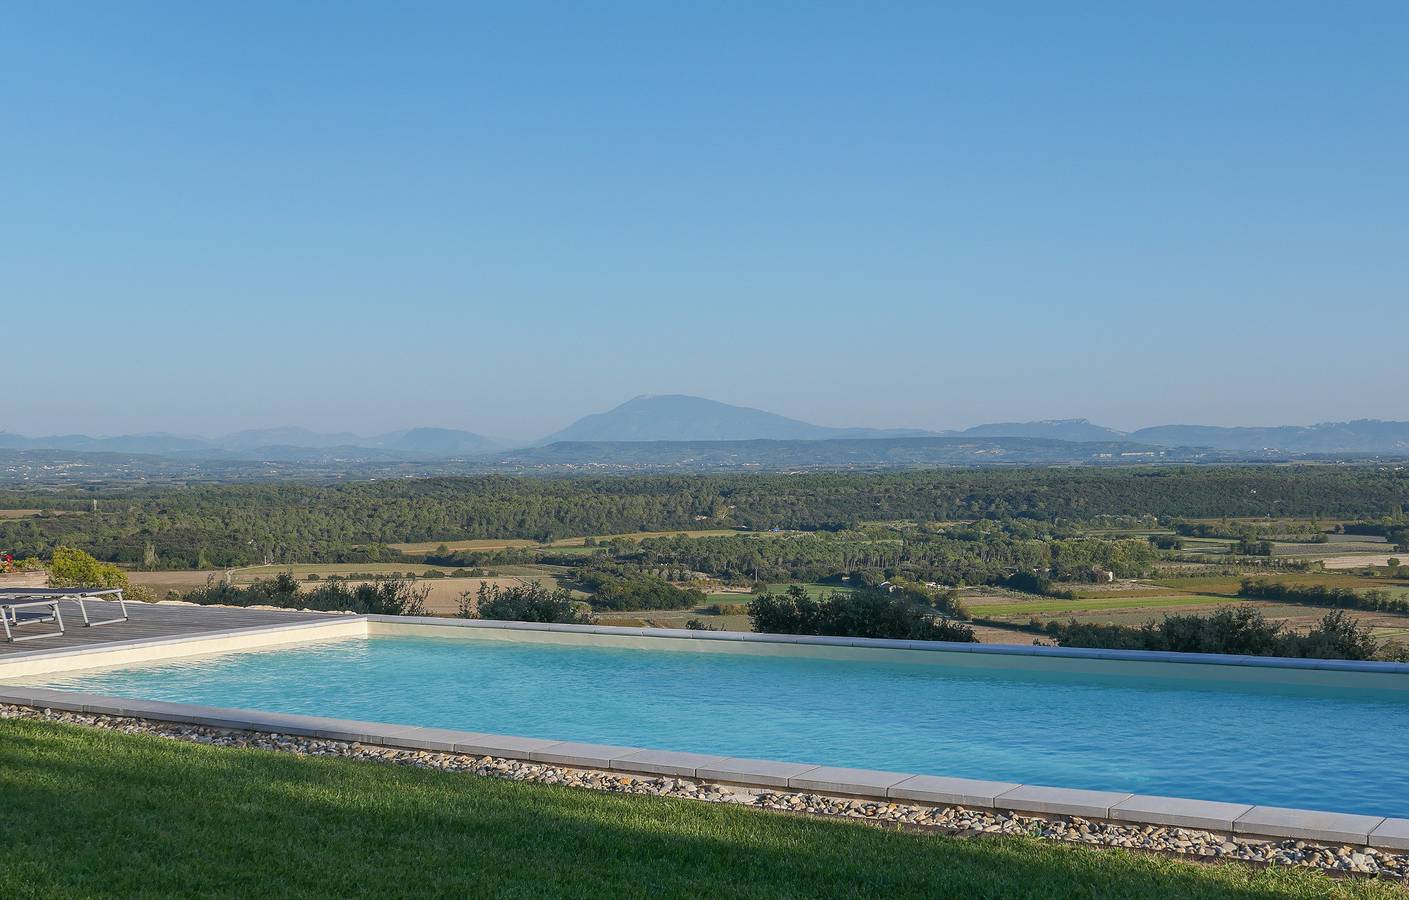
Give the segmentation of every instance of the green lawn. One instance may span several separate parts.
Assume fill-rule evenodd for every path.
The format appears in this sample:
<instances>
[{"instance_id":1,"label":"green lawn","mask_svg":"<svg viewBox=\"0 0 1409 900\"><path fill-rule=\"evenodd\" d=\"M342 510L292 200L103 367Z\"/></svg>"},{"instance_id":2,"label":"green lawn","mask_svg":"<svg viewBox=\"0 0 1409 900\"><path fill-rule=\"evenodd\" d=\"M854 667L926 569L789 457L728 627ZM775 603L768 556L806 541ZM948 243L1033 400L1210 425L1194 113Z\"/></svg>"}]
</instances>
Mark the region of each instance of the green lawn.
<instances>
[{"instance_id":1,"label":"green lawn","mask_svg":"<svg viewBox=\"0 0 1409 900\"><path fill-rule=\"evenodd\" d=\"M1109 595L1105 598L1069 600L1055 598L1009 603L981 604L970 604L971 611L986 617L998 615L1018 615L1119 610L1154 609L1187 606L1210 606L1234 601L1206 595L1170 595L1143 597Z\"/></svg>"},{"instance_id":2,"label":"green lawn","mask_svg":"<svg viewBox=\"0 0 1409 900\"><path fill-rule=\"evenodd\" d=\"M1303 871L1204 866L1162 858L1012 839L967 841L678 800L614 795L352 761L216 748L28 720L0 721L0 897L182 896L689 897L953 896L958 897L1403 897L1384 884L1334 881Z\"/></svg>"}]
</instances>

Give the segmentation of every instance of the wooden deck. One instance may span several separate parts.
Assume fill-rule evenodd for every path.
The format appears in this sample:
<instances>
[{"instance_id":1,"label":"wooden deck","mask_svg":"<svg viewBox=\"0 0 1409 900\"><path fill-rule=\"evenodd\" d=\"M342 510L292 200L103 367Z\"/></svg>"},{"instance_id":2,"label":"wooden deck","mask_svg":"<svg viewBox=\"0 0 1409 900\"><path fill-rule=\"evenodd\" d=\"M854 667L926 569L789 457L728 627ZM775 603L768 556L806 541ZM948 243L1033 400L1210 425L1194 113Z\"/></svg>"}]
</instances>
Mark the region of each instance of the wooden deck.
<instances>
[{"instance_id":1,"label":"wooden deck","mask_svg":"<svg viewBox=\"0 0 1409 900\"><path fill-rule=\"evenodd\" d=\"M138 603L128 602L129 621L84 628L78 604L72 601L61 601L60 608L66 630L65 634L11 643L5 641L0 631L0 656L44 650L73 648L116 642L193 635L218 631L343 618L340 614ZM91 600L86 603L90 618L95 621L120 616L117 603ZM24 636L55 631L54 623L25 624L16 629L16 634Z\"/></svg>"}]
</instances>

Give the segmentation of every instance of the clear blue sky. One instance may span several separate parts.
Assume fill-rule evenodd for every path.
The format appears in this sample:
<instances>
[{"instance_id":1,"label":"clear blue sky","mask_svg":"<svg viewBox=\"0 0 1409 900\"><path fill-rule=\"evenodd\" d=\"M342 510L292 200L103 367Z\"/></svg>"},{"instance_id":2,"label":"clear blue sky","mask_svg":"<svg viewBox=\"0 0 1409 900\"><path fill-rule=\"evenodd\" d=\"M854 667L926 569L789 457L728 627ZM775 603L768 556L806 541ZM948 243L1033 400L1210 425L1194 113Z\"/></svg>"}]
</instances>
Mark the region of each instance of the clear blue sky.
<instances>
[{"instance_id":1,"label":"clear blue sky","mask_svg":"<svg viewBox=\"0 0 1409 900\"><path fill-rule=\"evenodd\" d=\"M1409 419L1409 3L1235 2L1231 3L512 3L474 9L469 3L7 3L0 12L0 300L4 313L3 428L28 433L212 432L285 424L369 432L426 423L528 438L641 393L689 392L830 424L944 427L999 420L1083 416L1121 428L1170 422L1272 424L1370 417Z\"/></svg>"}]
</instances>

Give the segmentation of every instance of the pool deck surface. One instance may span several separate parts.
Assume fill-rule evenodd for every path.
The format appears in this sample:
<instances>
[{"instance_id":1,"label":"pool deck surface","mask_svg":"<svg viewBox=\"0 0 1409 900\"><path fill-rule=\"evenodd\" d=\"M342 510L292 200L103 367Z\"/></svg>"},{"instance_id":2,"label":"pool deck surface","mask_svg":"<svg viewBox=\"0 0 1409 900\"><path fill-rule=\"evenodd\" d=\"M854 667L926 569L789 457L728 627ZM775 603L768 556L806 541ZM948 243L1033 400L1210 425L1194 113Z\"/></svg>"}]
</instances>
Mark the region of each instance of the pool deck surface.
<instances>
[{"instance_id":1,"label":"pool deck surface","mask_svg":"<svg viewBox=\"0 0 1409 900\"><path fill-rule=\"evenodd\" d=\"M7 643L0 634L0 658L12 658L12 655L53 650L72 650L120 642L198 636L217 632L347 618L344 614L220 607L206 607L174 604L127 602L129 621L85 627L77 601L60 601L60 612L67 630L61 635L57 634L55 623L38 623L21 625L14 630L18 636L46 634L43 638ZM98 620L121 616L117 602L88 600L86 604L91 619Z\"/></svg>"}]
</instances>

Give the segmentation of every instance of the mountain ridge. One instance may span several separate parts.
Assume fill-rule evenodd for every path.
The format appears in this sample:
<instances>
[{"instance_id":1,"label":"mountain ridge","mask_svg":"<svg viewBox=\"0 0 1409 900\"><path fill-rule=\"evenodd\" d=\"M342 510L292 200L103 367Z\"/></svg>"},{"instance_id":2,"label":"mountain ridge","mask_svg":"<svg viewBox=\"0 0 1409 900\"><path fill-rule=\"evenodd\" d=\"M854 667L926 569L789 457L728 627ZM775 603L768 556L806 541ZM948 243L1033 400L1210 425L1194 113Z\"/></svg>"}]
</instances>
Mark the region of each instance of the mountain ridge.
<instances>
[{"instance_id":1,"label":"mountain ridge","mask_svg":"<svg viewBox=\"0 0 1409 900\"><path fill-rule=\"evenodd\" d=\"M979 424L965 429L938 432L909 428L826 427L762 410L686 395L640 395L607 411L586 415L539 441L507 442L462 429L418 427L364 437L348 432L318 432L296 426L236 431L214 438L158 432L103 437L69 434L32 438L0 430L0 449L150 454L196 458L278 459L359 455L414 460L476 457L497 452L567 443L578 445L677 442L868 440L931 437L955 437L977 439L1022 438L1087 443L1127 443L1166 448L1204 448L1225 452L1291 456L1311 454L1409 454L1409 422L1371 419L1301 425L1263 426L1156 425L1125 432L1077 418Z\"/></svg>"},{"instance_id":2,"label":"mountain ridge","mask_svg":"<svg viewBox=\"0 0 1409 900\"><path fill-rule=\"evenodd\" d=\"M586 415L536 443L542 445L565 442L711 441L760 440L814 440L848 438L928 436L934 433L918 429L841 428L817 425L750 407L739 406L688 395L667 394L637 396L605 412Z\"/></svg>"}]
</instances>

